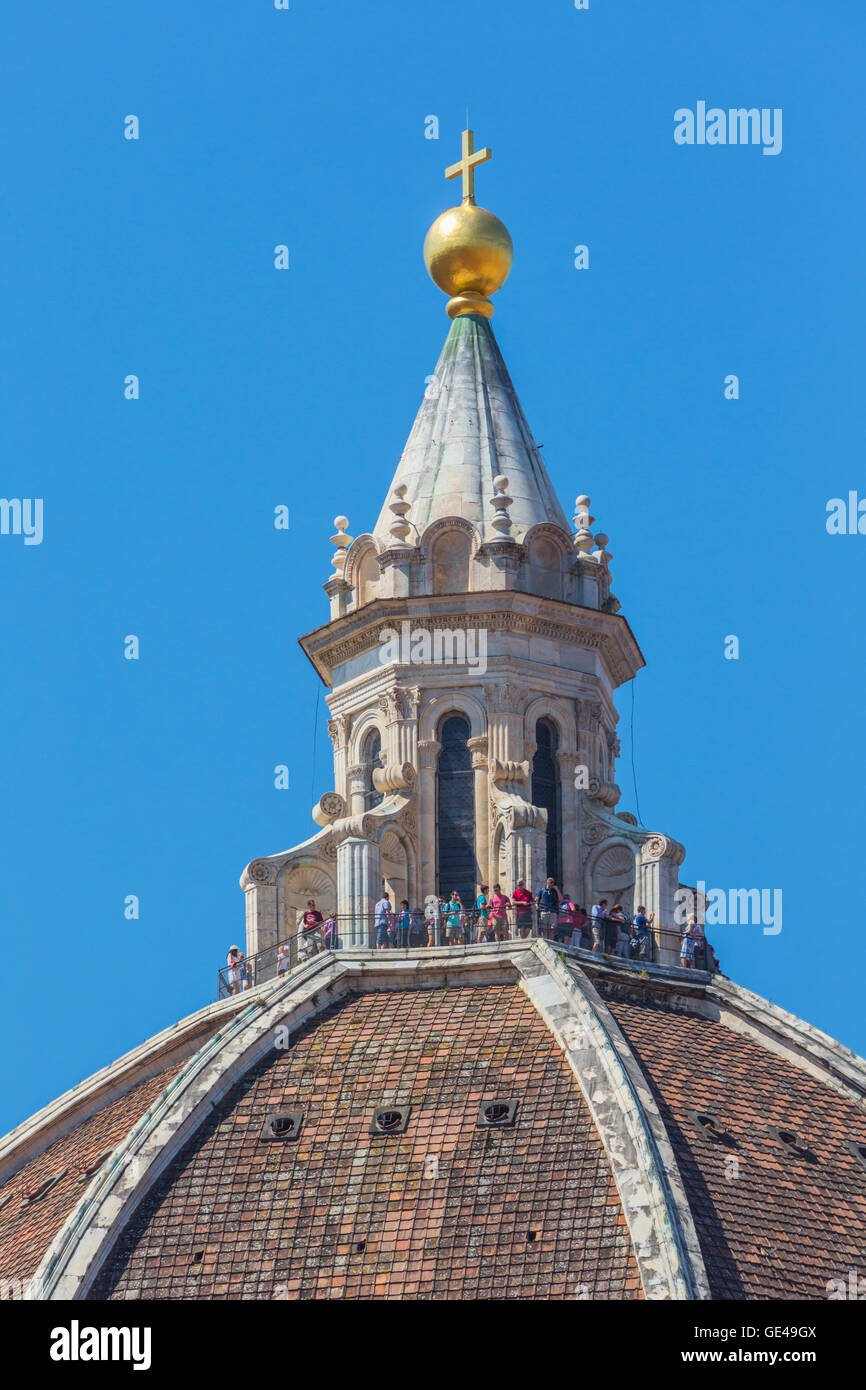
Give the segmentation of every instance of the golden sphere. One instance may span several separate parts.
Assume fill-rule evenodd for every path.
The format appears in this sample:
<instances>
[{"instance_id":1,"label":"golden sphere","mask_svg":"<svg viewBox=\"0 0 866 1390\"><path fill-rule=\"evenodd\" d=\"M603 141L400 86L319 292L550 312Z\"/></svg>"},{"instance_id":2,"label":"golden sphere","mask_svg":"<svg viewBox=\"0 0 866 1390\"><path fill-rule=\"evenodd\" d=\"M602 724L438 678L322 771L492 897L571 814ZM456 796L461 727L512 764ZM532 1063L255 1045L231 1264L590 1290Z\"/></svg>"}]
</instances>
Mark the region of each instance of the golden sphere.
<instances>
[{"instance_id":1,"label":"golden sphere","mask_svg":"<svg viewBox=\"0 0 866 1390\"><path fill-rule=\"evenodd\" d=\"M513 244L507 228L493 213L472 203L465 203L458 207L449 209L442 213L431 226L425 238L423 254L428 273L440 289L453 297L465 294L486 296L499 289L508 276L513 261Z\"/></svg>"}]
</instances>

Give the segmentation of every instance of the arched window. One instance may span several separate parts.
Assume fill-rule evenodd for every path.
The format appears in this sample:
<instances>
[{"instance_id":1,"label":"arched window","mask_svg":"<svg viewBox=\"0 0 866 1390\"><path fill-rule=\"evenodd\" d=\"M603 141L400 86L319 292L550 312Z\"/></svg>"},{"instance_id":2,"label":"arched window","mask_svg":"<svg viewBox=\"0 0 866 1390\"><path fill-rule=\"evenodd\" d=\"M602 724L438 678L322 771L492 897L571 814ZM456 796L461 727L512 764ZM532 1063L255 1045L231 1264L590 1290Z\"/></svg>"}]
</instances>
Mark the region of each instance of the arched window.
<instances>
[{"instance_id":1,"label":"arched window","mask_svg":"<svg viewBox=\"0 0 866 1390\"><path fill-rule=\"evenodd\" d=\"M532 779L532 800L535 805L543 807L547 810L547 876L553 877L561 891L563 886L560 880L562 861L561 822L561 792L558 757L558 733L555 725L549 719L541 719L536 724L536 751L533 758ZM571 891L577 891L572 885L565 885Z\"/></svg>"},{"instance_id":2,"label":"arched window","mask_svg":"<svg viewBox=\"0 0 866 1390\"><path fill-rule=\"evenodd\" d=\"M364 799L365 811L377 805L383 800L383 794L376 790L373 781L373 770L382 766L381 753L381 737L378 729L374 729L369 732L364 740L362 751L362 764L364 768L364 784L365 788Z\"/></svg>"},{"instance_id":3,"label":"arched window","mask_svg":"<svg viewBox=\"0 0 866 1390\"><path fill-rule=\"evenodd\" d=\"M442 746L438 762L437 785L437 874L439 891L446 899L455 888L467 909L474 903L476 879L474 796L474 778L469 747L470 725L464 716L452 715L445 718L440 727L439 736Z\"/></svg>"}]
</instances>

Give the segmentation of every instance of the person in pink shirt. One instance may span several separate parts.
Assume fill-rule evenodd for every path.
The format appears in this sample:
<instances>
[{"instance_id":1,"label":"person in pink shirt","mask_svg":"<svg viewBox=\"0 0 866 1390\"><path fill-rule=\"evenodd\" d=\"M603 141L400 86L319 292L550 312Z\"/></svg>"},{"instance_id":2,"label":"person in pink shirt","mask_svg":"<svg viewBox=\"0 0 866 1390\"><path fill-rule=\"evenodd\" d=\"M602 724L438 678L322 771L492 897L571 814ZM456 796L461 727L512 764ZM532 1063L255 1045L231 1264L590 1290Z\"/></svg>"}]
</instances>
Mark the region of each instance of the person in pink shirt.
<instances>
[{"instance_id":1,"label":"person in pink shirt","mask_svg":"<svg viewBox=\"0 0 866 1390\"><path fill-rule=\"evenodd\" d=\"M490 915L489 913L490 926L494 940L505 940L509 939L507 912L510 905L510 900L502 891L499 884L495 884L494 889L489 901Z\"/></svg>"}]
</instances>

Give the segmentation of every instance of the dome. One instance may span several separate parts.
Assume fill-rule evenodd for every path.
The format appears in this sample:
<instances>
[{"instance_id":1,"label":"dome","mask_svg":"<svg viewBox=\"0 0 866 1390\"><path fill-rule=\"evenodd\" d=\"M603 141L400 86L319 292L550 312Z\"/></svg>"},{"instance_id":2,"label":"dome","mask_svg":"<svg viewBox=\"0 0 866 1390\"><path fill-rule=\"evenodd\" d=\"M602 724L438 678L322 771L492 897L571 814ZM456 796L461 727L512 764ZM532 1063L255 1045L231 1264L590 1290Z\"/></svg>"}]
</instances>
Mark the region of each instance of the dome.
<instances>
[{"instance_id":1,"label":"dome","mask_svg":"<svg viewBox=\"0 0 866 1390\"><path fill-rule=\"evenodd\" d=\"M55 1299L595 1300L826 1299L831 1282L857 1266L866 1227L866 1064L831 1039L722 977L653 965L638 970L539 941L514 941L496 949L324 953L296 966L287 978L202 1010L81 1085L8 1136L0 1151L0 1271L30 1281L26 1296Z\"/></svg>"}]
</instances>

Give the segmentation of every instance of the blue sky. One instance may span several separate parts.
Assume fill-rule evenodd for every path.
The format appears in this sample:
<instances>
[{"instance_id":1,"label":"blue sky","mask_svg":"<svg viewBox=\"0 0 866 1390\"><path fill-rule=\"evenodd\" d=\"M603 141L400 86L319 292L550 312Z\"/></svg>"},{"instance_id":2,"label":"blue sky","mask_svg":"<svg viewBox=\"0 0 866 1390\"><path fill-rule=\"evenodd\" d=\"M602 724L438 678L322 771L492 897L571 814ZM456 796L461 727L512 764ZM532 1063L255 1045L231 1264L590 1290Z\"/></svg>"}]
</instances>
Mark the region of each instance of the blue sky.
<instances>
[{"instance_id":1,"label":"blue sky","mask_svg":"<svg viewBox=\"0 0 866 1390\"><path fill-rule=\"evenodd\" d=\"M494 328L566 513L582 491L610 542L615 590L649 663L636 679L634 756L642 821L686 844L685 881L783 890L783 932L729 926L712 932L728 974L864 1052L859 884L866 778L862 599L866 536L828 536L826 502L866 486L863 456L862 4L773 2L541 5L443 0L436 6L238 3L106 3L7 8L3 22L4 215L0 231L4 326L0 341L1 496L44 498L43 544L0 535L3 749L0 868L7 979L3 1029L14 1056L0 1100L0 1130L210 998L227 945L243 938L242 866L307 837L311 801L331 786L324 700L295 638L326 620L333 516L345 511L354 535L372 526L448 327L443 297L425 274L420 252L427 226L455 197L441 170L457 158L464 113L495 158L478 173L478 198L506 221L516 246L513 274L498 296ZM674 111L697 104L783 109L783 151L674 144ZM620 691L622 810L634 810L630 689ZM140 636L141 660L122 659L126 634ZM274 270L273 246L290 246L290 270ZM273 508L290 507L289 532L272 529ZM273 788L277 763L290 766L291 790ZM140 400L123 399L126 374L140 376ZM577 243L590 246L590 270L573 269ZM122 138L126 115L140 117L140 140ZM124 919L125 895L139 895L141 919ZM726 635L740 637L740 660L723 659ZM724 400L727 374L740 377L740 400ZM439 141L423 136L429 114L440 118Z\"/></svg>"}]
</instances>

